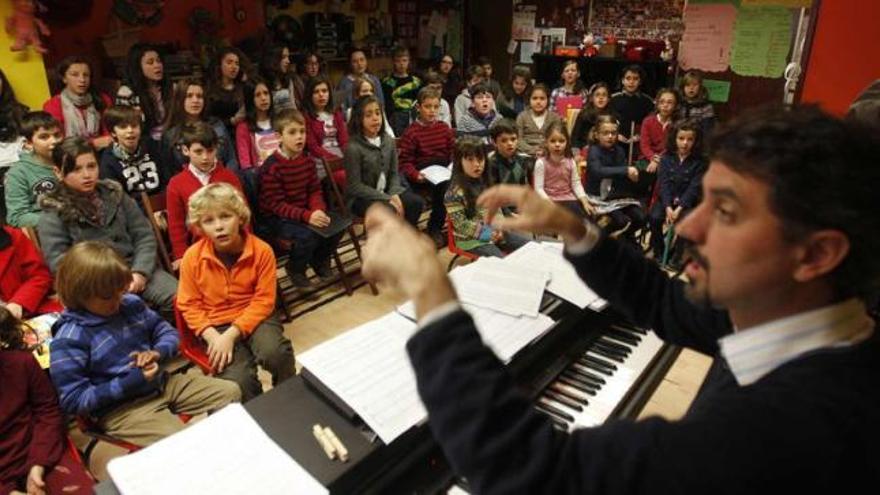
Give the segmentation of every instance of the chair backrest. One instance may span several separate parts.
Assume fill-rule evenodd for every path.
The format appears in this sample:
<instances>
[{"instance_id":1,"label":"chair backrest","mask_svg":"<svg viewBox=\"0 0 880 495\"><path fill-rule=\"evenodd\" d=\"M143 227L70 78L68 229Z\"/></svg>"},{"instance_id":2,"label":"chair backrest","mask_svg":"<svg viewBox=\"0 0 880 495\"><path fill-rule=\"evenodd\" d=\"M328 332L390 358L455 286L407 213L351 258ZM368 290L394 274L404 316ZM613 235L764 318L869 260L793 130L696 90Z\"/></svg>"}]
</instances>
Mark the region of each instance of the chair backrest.
<instances>
[{"instance_id":1,"label":"chair backrest","mask_svg":"<svg viewBox=\"0 0 880 495\"><path fill-rule=\"evenodd\" d=\"M335 204L335 208L343 214L352 218L355 218L349 210L345 202L344 197L335 180L333 180L334 172L344 168L344 161L341 157L337 159L321 160L323 166L326 174L326 179L329 183L331 192L333 197L331 198Z\"/></svg>"},{"instance_id":2,"label":"chair backrest","mask_svg":"<svg viewBox=\"0 0 880 495\"><path fill-rule=\"evenodd\" d=\"M167 209L166 196L164 191L158 193L153 195L148 195L145 191L140 191L140 198L144 211L147 216L157 242L157 250L164 269L169 273L174 273L171 258L169 254L169 249L165 242L165 232L167 229Z\"/></svg>"},{"instance_id":3,"label":"chair backrest","mask_svg":"<svg viewBox=\"0 0 880 495\"><path fill-rule=\"evenodd\" d=\"M40 242L36 228L31 226L26 226L21 228L22 233L31 240L37 251L43 258L44 254L41 247Z\"/></svg>"},{"instance_id":4,"label":"chair backrest","mask_svg":"<svg viewBox=\"0 0 880 495\"><path fill-rule=\"evenodd\" d=\"M188 326L182 314L175 304L174 312L176 325L179 333L180 341L179 350L190 361L198 366L207 375L213 375L213 370L204 345L200 342L193 332Z\"/></svg>"},{"instance_id":5,"label":"chair backrest","mask_svg":"<svg viewBox=\"0 0 880 495\"><path fill-rule=\"evenodd\" d=\"M455 238L454 227L451 219L447 216L446 220L447 226L447 234L448 238L447 247L450 253L454 255L466 258L473 261L479 257L477 254L463 250L456 245Z\"/></svg>"}]
</instances>

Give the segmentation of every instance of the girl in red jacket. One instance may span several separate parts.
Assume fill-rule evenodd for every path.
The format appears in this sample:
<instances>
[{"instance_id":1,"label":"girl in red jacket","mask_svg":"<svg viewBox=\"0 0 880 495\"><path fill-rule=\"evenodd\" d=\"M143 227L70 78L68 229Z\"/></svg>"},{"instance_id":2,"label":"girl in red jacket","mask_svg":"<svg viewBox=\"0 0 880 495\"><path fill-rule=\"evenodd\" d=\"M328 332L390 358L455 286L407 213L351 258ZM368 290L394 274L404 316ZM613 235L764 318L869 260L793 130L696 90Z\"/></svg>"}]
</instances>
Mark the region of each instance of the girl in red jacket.
<instances>
[{"instance_id":1,"label":"girl in red jacket","mask_svg":"<svg viewBox=\"0 0 880 495\"><path fill-rule=\"evenodd\" d=\"M0 230L0 306L4 306L14 317L19 318L51 312L62 311L63 307L55 300L47 297L52 285L52 277L39 252L31 240L20 230L10 226L3 226Z\"/></svg>"},{"instance_id":2,"label":"girl in red jacket","mask_svg":"<svg viewBox=\"0 0 880 495\"><path fill-rule=\"evenodd\" d=\"M102 126L102 116L105 109L111 106L112 102L109 96L96 90L92 82L91 76L92 72L90 63L83 57L78 55L73 55L62 60L57 69L57 75L64 86L60 92L45 102L42 108L62 124L65 137L82 137L88 139L96 149L102 149L110 146L112 140L107 129Z\"/></svg>"},{"instance_id":3,"label":"girl in red jacket","mask_svg":"<svg viewBox=\"0 0 880 495\"><path fill-rule=\"evenodd\" d=\"M316 160L318 177L322 180L326 175L324 169L319 160L338 160L342 158L343 152L348 142L348 133L343 111L334 104L331 86L329 80L322 76L310 79L306 87L303 104L305 111L307 132L306 136L306 151ZM333 179L340 188L344 188L345 182L345 175L344 170L340 169L333 173Z\"/></svg>"},{"instance_id":4,"label":"girl in red jacket","mask_svg":"<svg viewBox=\"0 0 880 495\"><path fill-rule=\"evenodd\" d=\"M93 480L82 465L65 450L65 434L63 417L59 408L56 393L47 375L41 368L31 353L26 351L22 338L21 322L7 309L0 307L0 381L2 388L0 395L0 493L26 493L31 494L64 493L83 494L92 493Z\"/></svg>"}]
</instances>

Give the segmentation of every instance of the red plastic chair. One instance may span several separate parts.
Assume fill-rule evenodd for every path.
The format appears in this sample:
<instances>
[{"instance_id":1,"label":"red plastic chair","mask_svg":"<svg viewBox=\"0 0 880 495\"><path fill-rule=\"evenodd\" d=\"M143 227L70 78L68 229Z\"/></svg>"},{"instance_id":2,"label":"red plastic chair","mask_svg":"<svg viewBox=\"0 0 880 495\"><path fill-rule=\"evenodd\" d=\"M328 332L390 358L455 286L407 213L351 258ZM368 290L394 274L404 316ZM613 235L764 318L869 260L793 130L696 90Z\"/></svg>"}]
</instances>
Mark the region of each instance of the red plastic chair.
<instances>
[{"instance_id":1,"label":"red plastic chair","mask_svg":"<svg viewBox=\"0 0 880 495\"><path fill-rule=\"evenodd\" d=\"M176 326L178 330L180 339L179 350L189 361L195 364L207 375L213 375L213 370L204 345L196 336L194 332L189 328L182 314L175 304L174 312L175 316Z\"/></svg>"},{"instance_id":2,"label":"red plastic chair","mask_svg":"<svg viewBox=\"0 0 880 495\"><path fill-rule=\"evenodd\" d=\"M447 272L451 270L456 260L460 257L462 257L472 261L478 258L479 256L473 253L464 250L458 247L455 241L454 229L451 219L447 216L446 220L448 240L447 245L448 251L454 255L447 268Z\"/></svg>"}]
</instances>

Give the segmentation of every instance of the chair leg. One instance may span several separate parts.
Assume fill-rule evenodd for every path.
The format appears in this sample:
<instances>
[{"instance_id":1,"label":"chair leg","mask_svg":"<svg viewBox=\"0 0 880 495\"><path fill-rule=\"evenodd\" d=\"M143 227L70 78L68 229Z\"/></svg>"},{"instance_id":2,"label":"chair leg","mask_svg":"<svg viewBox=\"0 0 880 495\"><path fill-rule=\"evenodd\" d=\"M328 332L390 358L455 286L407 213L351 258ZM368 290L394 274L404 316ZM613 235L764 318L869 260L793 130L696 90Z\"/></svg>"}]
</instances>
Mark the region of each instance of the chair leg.
<instances>
[{"instance_id":1,"label":"chair leg","mask_svg":"<svg viewBox=\"0 0 880 495\"><path fill-rule=\"evenodd\" d=\"M284 300L283 291L280 282L276 280L276 304L283 313L284 315L283 323L287 323L292 321L292 316L288 307Z\"/></svg>"},{"instance_id":2,"label":"chair leg","mask_svg":"<svg viewBox=\"0 0 880 495\"><path fill-rule=\"evenodd\" d=\"M447 272L450 272L457 259L461 256L457 254L450 260L450 261L447 268Z\"/></svg>"},{"instance_id":3,"label":"chair leg","mask_svg":"<svg viewBox=\"0 0 880 495\"><path fill-rule=\"evenodd\" d=\"M362 266L363 266L363 259L360 244L356 234L352 225L348 227L348 232L352 240L353 246L356 252L356 254ZM372 295L378 295L378 291L376 287L372 282L368 282Z\"/></svg>"},{"instance_id":4,"label":"chair leg","mask_svg":"<svg viewBox=\"0 0 880 495\"><path fill-rule=\"evenodd\" d=\"M333 256L336 265L347 295L351 296L353 292L352 289L351 284L346 274L344 266L337 252L334 251Z\"/></svg>"}]
</instances>

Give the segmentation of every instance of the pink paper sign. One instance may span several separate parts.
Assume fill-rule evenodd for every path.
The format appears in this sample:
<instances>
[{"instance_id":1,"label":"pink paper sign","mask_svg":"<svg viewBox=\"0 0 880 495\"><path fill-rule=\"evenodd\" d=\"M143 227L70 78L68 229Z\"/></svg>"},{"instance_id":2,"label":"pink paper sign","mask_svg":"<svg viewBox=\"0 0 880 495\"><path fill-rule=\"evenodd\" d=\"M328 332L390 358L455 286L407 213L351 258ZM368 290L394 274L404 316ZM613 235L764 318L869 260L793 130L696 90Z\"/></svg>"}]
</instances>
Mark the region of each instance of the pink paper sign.
<instances>
[{"instance_id":1,"label":"pink paper sign","mask_svg":"<svg viewBox=\"0 0 880 495\"><path fill-rule=\"evenodd\" d=\"M734 25L737 13L736 7L729 4L688 4L684 14L685 31L680 45L679 62L681 67L685 69L699 69L709 72L723 72L729 67Z\"/></svg>"}]
</instances>

